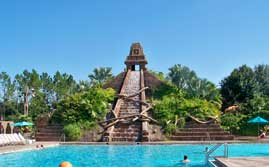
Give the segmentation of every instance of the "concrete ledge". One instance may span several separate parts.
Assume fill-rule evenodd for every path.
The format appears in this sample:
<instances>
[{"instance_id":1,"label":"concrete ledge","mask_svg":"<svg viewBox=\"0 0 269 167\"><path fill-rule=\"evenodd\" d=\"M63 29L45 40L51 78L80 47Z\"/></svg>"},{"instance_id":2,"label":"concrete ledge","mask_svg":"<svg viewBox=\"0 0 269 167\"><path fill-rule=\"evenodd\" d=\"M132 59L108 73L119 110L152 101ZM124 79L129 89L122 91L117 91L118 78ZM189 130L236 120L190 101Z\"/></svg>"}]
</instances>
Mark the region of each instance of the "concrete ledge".
<instances>
[{"instance_id":1,"label":"concrete ledge","mask_svg":"<svg viewBox=\"0 0 269 167\"><path fill-rule=\"evenodd\" d=\"M211 144L226 143L230 144L243 143L251 143L246 141L230 140L226 140L224 141L163 141L145 142L61 142L58 144L63 145L138 145L136 144L145 145L163 145L184 144Z\"/></svg>"},{"instance_id":2,"label":"concrete ledge","mask_svg":"<svg viewBox=\"0 0 269 167\"><path fill-rule=\"evenodd\" d=\"M267 157L239 157L237 158L214 158L222 165L219 167L269 167L269 158Z\"/></svg>"},{"instance_id":3,"label":"concrete ledge","mask_svg":"<svg viewBox=\"0 0 269 167\"><path fill-rule=\"evenodd\" d=\"M32 144L20 145L12 145L4 146L0 147L0 155L2 154L6 154L11 153L25 151L36 150L36 146L39 145L40 147L41 143L44 147L45 148L59 146L59 143L57 142L36 142Z\"/></svg>"}]
</instances>

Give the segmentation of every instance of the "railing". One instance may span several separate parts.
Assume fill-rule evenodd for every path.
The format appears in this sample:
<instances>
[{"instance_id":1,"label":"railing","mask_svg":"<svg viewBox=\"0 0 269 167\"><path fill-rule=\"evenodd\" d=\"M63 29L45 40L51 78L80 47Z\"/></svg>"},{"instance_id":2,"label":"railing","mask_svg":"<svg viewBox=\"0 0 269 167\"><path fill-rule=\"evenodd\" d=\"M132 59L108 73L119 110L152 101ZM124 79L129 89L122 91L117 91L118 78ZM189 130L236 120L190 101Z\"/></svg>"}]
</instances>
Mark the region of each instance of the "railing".
<instances>
[{"instance_id":1,"label":"railing","mask_svg":"<svg viewBox=\"0 0 269 167\"><path fill-rule=\"evenodd\" d=\"M59 139L59 142L61 142L63 137L63 143L64 142L66 142L66 137L64 132L63 135L62 133Z\"/></svg>"},{"instance_id":2,"label":"railing","mask_svg":"<svg viewBox=\"0 0 269 167\"><path fill-rule=\"evenodd\" d=\"M226 143L218 143L209 150L208 149L206 146L205 155L205 162L207 166L209 163L209 159L212 158L214 157L210 155L217 150L217 149L223 145L224 147L224 153L223 157L228 158L228 144Z\"/></svg>"},{"instance_id":3,"label":"railing","mask_svg":"<svg viewBox=\"0 0 269 167\"><path fill-rule=\"evenodd\" d=\"M127 70L126 74L123 81L122 85L120 89L120 94L124 94L125 92L126 85L130 75L131 71L132 70ZM121 106L123 100L121 99L117 99L117 101L114 108L115 117L117 117L119 114ZM103 139L108 142L111 142L112 140L112 134L114 130L114 125L110 127L106 130L108 132L108 136L107 136Z\"/></svg>"},{"instance_id":4,"label":"railing","mask_svg":"<svg viewBox=\"0 0 269 167\"><path fill-rule=\"evenodd\" d=\"M208 132L206 132L207 142L208 140L210 145L211 143L210 133Z\"/></svg>"}]
</instances>

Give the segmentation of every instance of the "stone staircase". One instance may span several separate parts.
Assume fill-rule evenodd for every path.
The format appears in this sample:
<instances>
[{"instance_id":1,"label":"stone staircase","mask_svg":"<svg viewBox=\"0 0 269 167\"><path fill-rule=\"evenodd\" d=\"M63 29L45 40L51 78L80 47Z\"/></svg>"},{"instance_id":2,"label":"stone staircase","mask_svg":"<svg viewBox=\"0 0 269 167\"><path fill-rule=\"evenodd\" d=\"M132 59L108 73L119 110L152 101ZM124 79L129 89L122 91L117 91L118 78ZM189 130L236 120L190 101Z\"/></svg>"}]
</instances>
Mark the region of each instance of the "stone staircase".
<instances>
[{"instance_id":1,"label":"stone staircase","mask_svg":"<svg viewBox=\"0 0 269 167\"><path fill-rule=\"evenodd\" d=\"M38 125L36 135L35 137L37 141L60 141L61 136L63 133L63 126L61 125Z\"/></svg>"},{"instance_id":2,"label":"stone staircase","mask_svg":"<svg viewBox=\"0 0 269 167\"><path fill-rule=\"evenodd\" d=\"M141 141L142 129L142 123L141 122L137 120L132 120L135 118L129 118L131 119L120 120L114 127L114 129L111 135L112 141L117 142L134 142ZM139 91L140 89L140 71L131 71L127 81L125 87L124 93L127 95L131 95ZM140 103L132 101L123 101L121 105L118 117L131 116L129 115L139 114L141 110L141 106ZM135 95L132 99L136 100L140 100L140 95Z\"/></svg>"},{"instance_id":3,"label":"stone staircase","mask_svg":"<svg viewBox=\"0 0 269 167\"><path fill-rule=\"evenodd\" d=\"M136 142L141 141L141 134L142 126L140 122L136 122L134 123L119 123L116 125L112 135L112 141L115 142Z\"/></svg>"},{"instance_id":4,"label":"stone staircase","mask_svg":"<svg viewBox=\"0 0 269 167\"><path fill-rule=\"evenodd\" d=\"M171 140L184 141L204 141L223 140L233 140L234 138L234 136L223 130L219 125L219 124L214 123L204 124L192 123L186 124L185 128L179 128L170 138Z\"/></svg>"}]
</instances>

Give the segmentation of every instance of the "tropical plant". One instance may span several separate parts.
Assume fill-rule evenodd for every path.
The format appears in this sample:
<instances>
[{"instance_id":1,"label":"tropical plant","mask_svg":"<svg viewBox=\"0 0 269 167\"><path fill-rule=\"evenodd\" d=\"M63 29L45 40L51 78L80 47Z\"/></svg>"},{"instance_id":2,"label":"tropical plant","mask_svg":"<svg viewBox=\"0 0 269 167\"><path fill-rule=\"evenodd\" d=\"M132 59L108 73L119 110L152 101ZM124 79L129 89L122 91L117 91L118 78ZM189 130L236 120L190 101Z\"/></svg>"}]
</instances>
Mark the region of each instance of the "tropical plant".
<instances>
[{"instance_id":1,"label":"tropical plant","mask_svg":"<svg viewBox=\"0 0 269 167\"><path fill-rule=\"evenodd\" d=\"M66 98L59 102L57 106L57 110L55 112L53 116L53 119L57 122L61 122L65 124L69 124L76 123L82 121L86 121L95 122L99 120L104 118L108 111L108 104L114 101L114 90L110 88L108 89L104 89L96 87L93 87L87 91L81 93L77 93Z\"/></svg>"},{"instance_id":2,"label":"tropical plant","mask_svg":"<svg viewBox=\"0 0 269 167\"><path fill-rule=\"evenodd\" d=\"M81 130L79 125L75 123L71 124L69 124L65 126L64 127L64 134L66 135L67 139L71 141L75 141L81 138L82 134Z\"/></svg>"},{"instance_id":3,"label":"tropical plant","mask_svg":"<svg viewBox=\"0 0 269 167\"><path fill-rule=\"evenodd\" d=\"M221 124L222 126L225 130L230 132L234 134L237 133L239 133L241 125L241 123L243 119L244 117L245 119L245 115L237 113L236 114L232 113L228 113L221 116Z\"/></svg>"},{"instance_id":4,"label":"tropical plant","mask_svg":"<svg viewBox=\"0 0 269 167\"><path fill-rule=\"evenodd\" d=\"M96 68L92 71L94 72L88 75L88 76L90 79L92 84L99 84L101 85L105 83L103 82L105 82L113 77L112 72L112 68L110 67L99 67L101 68Z\"/></svg>"},{"instance_id":5,"label":"tropical plant","mask_svg":"<svg viewBox=\"0 0 269 167\"><path fill-rule=\"evenodd\" d=\"M257 84L255 78L255 74L251 68L245 65L244 65L234 70L233 71L228 77L221 81L221 94L223 98L223 109L235 104L247 103L250 101L249 100L253 99L255 94L257 91Z\"/></svg>"},{"instance_id":6,"label":"tropical plant","mask_svg":"<svg viewBox=\"0 0 269 167\"><path fill-rule=\"evenodd\" d=\"M217 87L211 82L205 79L200 78L196 75L195 71L189 69L188 67L177 64L170 68L169 67L168 79L179 88L185 91L186 93L186 98L196 98L205 99L209 101L214 101L216 104L221 105L221 96Z\"/></svg>"},{"instance_id":7,"label":"tropical plant","mask_svg":"<svg viewBox=\"0 0 269 167\"><path fill-rule=\"evenodd\" d=\"M175 92L169 95L164 96L161 100L156 100L154 104L154 117L160 121L165 128L169 128L166 130L170 131L173 126L168 125L173 124L177 127L183 127L185 122L187 118L192 117L194 117L202 121L206 121L207 119L212 117L216 118L219 117L220 113L220 106L208 101L204 99L192 98L194 99L188 99L184 98L184 95L182 91L178 90L178 92Z\"/></svg>"}]
</instances>

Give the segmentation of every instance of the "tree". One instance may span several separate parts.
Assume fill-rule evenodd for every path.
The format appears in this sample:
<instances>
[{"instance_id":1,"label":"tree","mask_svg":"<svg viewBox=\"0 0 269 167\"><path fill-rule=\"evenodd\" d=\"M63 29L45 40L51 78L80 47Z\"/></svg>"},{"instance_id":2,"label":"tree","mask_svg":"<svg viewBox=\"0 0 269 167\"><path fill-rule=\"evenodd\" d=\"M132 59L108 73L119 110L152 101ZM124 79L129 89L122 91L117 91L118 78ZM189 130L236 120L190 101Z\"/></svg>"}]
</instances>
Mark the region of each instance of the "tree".
<instances>
[{"instance_id":1,"label":"tree","mask_svg":"<svg viewBox=\"0 0 269 167\"><path fill-rule=\"evenodd\" d=\"M41 83L41 92L44 93L45 97L45 100L47 105L52 105L52 104L54 100L54 92L53 87L54 87L53 83L53 79L49 75L48 73L42 73L40 77Z\"/></svg>"},{"instance_id":2,"label":"tree","mask_svg":"<svg viewBox=\"0 0 269 167\"><path fill-rule=\"evenodd\" d=\"M269 65L258 65L254 67L255 78L258 86L258 90L261 95L265 95L268 96L269 94Z\"/></svg>"},{"instance_id":3,"label":"tree","mask_svg":"<svg viewBox=\"0 0 269 167\"><path fill-rule=\"evenodd\" d=\"M31 100L31 98L35 96L36 93L39 93L41 85L41 81L40 80L39 75L36 70L33 69L32 72L27 71L29 70L24 70L22 74L17 74L15 77L15 81L17 88L17 95L23 97L22 100L24 104L24 114L27 115L28 115L29 104Z\"/></svg>"},{"instance_id":4,"label":"tree","mask_svg":"<svg viewBox=\"0 0 269 167\"><path fill-rule=\"evenodd\" d=\"M92 84L99 84L101 85L105 83L103 82L105 82L113 77L112 70L112 68L110 67L99 67L101 68L96 68L92 71L94 72L88 75L88 76L90 79Z\"/></svg>"},{"instance_id":5,"label":"tree","mask_svg":"<svg viewBox=\"0 0 269 167\"><path fill-rule=\"evenodd\" d=\"M30 116L32 120L36 120L36 119L39 115L44 113L48 113L48 112L50 109L48 104L46 100L46 95L44 93L37 91L34 98L31 99L31 102L29 106L29 116Z\"/></svg>"},{"instance_id":6,"label":"tree","mask_svg":"<svg viewBox=\"0 0 269 167\"><path fill-rule=\"evenodd\" d=\"M57 71L54 76L53 79L53 83L54 87L53 89L55 93L56 99L54 100L58 101L76 92L77 85L75 80L74 80L72 75L65 74L67 73L62 74L58 71Z\"/></svg>"},{"instance_id":7,"label":"tree","mask_svg":"<svg viewBox=\"0 0 269 167\"><path fill-rule=\"evenodd\" d=\"M198 78L195 72L191 70L188 67L184 66L179 65L181 64L177 64L170 68L169 67L168 79L173 83L180 88L184 89L185 90L192 90L194 87L194 85L198 79Z\"/></svg>"},{"instance_id":8,"label":"tree","mask_svg":"<svg viewBox=\"0 0 269 167\"><path fill-rule=\"evenodd\" d=\"M177 64L170 68L169 69L168 78L170 81L181 89L185 91L186 93L187 98L196 98L205 99L209 101L214 101L220 105L221 105L221 96L218 89L217 88L213 83L205 79L201 79L196 75L195 71L189 69L188 67L179 65L180 64Z\"/></svg>"},{"instance_id":9,"label":"tree","mask_svg":"<svg viewBox=\"0 0 269 167\"><path fill-rule=\"evenodd\" d=\"M227 108L229 106L236 104L244 103L248 103L250 101L249 100L253 99L257 89L257 84L255 78L255 74L253 70L249 67L245 65L244 65L236 69L234 69L230 75L222 80L221 83L221 94L223 98L223 109Z\"/></svg>"},{"instance_id":10,"label":"tree","mask_svg":"<svg viewBox=\"0 0 269 167\"><path fill-rule=\"evenodd\" d=\"M22 92L24 92L27 86L29 89L33 89L32 88L36 90L39 90L41 85L41 81L40 80L39 75L36 70L33 69L32 72L27 71L29 70L24 70L22 74L18 74L15 76L15 80L18 84L19 88L18 89Z\"/></svg>"},{"instance_id":11,"label":"tree","mask_svg":"<svg viewBox=\"0 0 269 167\"><path fill-rule=\"evenodd\" d=\"M89 81L86 81L80 80L77 86L78 88L77 87L78 92L81 92L89 90L91 87L91 85Z\"/></svg>"},{"instance_id":12,"label":"tree","mask_svg":"<svg viewBox=\"0 0 269 167\"><path fill-rule=\"evenodd\" d=\"M15 87L11 80L10 76L5 72L1 72L0 75L0 81L1 95L2 101L6 101L11 99L13 96L15 91Z\"/></svg>"}]
</instances>

